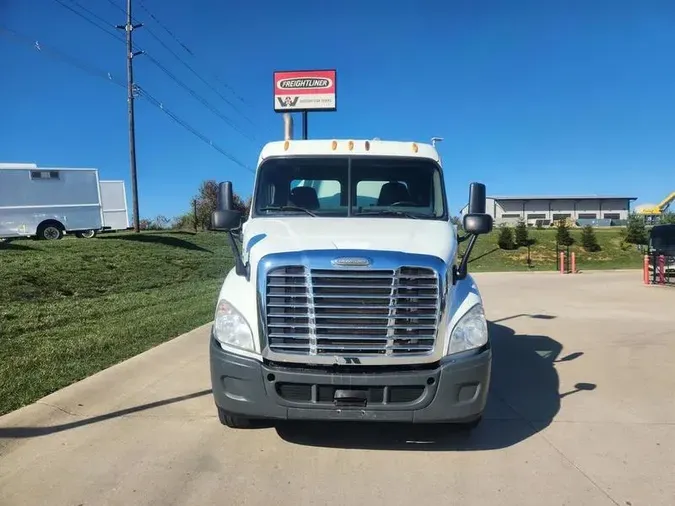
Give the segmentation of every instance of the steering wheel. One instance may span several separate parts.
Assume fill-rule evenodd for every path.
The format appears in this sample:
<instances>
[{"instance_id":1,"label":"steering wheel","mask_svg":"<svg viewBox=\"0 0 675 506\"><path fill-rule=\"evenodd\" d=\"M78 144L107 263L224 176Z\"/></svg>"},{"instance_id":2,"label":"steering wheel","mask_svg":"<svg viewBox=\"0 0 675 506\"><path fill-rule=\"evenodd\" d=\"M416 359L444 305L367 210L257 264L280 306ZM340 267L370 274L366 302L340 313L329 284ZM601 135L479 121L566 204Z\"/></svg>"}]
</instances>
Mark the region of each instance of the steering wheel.
<instances>
[{"instance_id":1,"label":"steering wheel","mask_svg":"<svg viewBox=\"0 0 675 506\"><path fill-rule=\"evenodd\" d=\"M402 205L410 205L415 206L419 205L417 203L412 201L408 201L402 200L403 201L398 201L390 204L388 205L392 207Z\"/></svg>"}]
</instances>

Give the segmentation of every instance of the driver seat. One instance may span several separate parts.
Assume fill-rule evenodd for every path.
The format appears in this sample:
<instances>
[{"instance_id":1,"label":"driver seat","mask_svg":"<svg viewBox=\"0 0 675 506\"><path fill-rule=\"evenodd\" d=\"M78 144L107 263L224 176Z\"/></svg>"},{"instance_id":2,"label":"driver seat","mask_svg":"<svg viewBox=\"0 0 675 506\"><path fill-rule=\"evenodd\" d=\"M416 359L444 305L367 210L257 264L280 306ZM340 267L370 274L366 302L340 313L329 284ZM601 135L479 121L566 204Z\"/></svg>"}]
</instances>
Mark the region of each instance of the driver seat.
<instances>
[{"instance_id":1,"label":"driver seat","mask_svg":"<svg viewBox=\"0 0 675 506\"><path fill-rule=\"evenodd\" d=\"M388 206L394 203L402 201L411 201L412 199L407 187L403 183L391 181L385 184L381 188L377 203L378 206Z\"/></svg>"},{"instance_id":2,"label":"driver seat","mask_svg":"<svg viewBox=\"0 0 675 506\"><path fill-rule=\"evenodd\" d=\"M291 191L289 199L292 205L310 210L314 210L319 209L319 202L316 190L311 187L296 187Z\"/></svg>"}]
</instances>

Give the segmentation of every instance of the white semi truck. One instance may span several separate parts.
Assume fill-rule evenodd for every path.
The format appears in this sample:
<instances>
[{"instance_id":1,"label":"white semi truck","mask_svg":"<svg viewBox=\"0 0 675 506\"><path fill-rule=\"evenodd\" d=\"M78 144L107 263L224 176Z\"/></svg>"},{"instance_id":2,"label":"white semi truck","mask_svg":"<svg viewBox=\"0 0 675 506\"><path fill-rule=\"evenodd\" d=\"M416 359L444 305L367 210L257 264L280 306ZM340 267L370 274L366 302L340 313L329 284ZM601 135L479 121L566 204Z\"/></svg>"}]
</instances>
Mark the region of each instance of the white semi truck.
<instances>
[{"instance_id":1,"label":"white semi truck","mask_svg":"<svg viewBox=\"0 0 675 506\"><path fill-rule=\"evenodd\" d=\"M478 425L485 407L490 381L492 352L481 295L466 266L477 237L492 230L492 217L485 213L485 185L471 183L468 212L463 221L465 236L458 236L449 213L439 154L433 146L421 143L374 140L286 140L266 144L259 157L250 214L242 226L240 213L232 208L232 183L220 182L219 205L212 218L213 229L228 231L236 262L220 289L210 341L210 363L213 394L221 423L243 429L256 419L433 422L453 423L469 429ZM458 260L458 243L468 239L466 253ZM234 231L241 235L241 248L235 240Z\"/></svg>"}]
</instances>

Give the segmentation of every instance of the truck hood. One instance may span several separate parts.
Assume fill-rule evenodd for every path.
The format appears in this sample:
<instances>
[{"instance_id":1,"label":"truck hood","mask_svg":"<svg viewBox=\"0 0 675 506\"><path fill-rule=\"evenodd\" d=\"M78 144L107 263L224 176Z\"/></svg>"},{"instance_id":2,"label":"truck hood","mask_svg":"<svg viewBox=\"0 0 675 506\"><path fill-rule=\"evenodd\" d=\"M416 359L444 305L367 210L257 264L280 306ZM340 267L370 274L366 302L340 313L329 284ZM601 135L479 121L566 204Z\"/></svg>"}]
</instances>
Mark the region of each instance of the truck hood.
<instances>
[{"instance_id":1,"label":"truck hood","mask_svg":"<svg viewBox=\"0 0 675 506\"><path fill-rule=\"evenodd\" d=\"M277 218L255 218L244 223L243 250L244 261L250 260L252 264L256 264L264 256L271 253L309 250L344 249L357 249L394 251L407 253L433 255L449 263L453 258L457 247L455 227L447 221L421 220L394 218L332 218L294 217Z\"/></svg>"}]
</instances>

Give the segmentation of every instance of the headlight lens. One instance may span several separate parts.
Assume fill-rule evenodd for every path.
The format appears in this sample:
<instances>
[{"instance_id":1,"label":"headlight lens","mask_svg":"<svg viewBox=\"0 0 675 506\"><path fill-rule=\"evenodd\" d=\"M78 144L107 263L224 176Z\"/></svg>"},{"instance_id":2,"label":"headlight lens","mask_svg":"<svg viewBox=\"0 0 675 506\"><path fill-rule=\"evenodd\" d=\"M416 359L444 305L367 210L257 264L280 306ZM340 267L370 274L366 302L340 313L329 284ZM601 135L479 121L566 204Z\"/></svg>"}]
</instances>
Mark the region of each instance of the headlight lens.
<instances>
[{"instance_id":1,"label":"headlight lens","mask_svg":"<svg viewBox=\"0 0 675 506\"><path fill-rule=\"evenodd\" d=\"M463 316L455 326L452 332L448 350L448 354L453 354L469 350L478 348L486 344L488 339L488 331L486 318L481 304L476 304Z\"/></svg>"},{"instance_id":2,"label":"headlight lens","mask_svg":"<svg viewBox=\"0 0 675 506\"><path fill-rule=\"evenodd\" d=\"M253 351L253 338L251 330L245 318L226 300L220 300L217 305L214 326L214 333L215 337L220 343L242 349Z\"/></svg>"}]
</instances>

